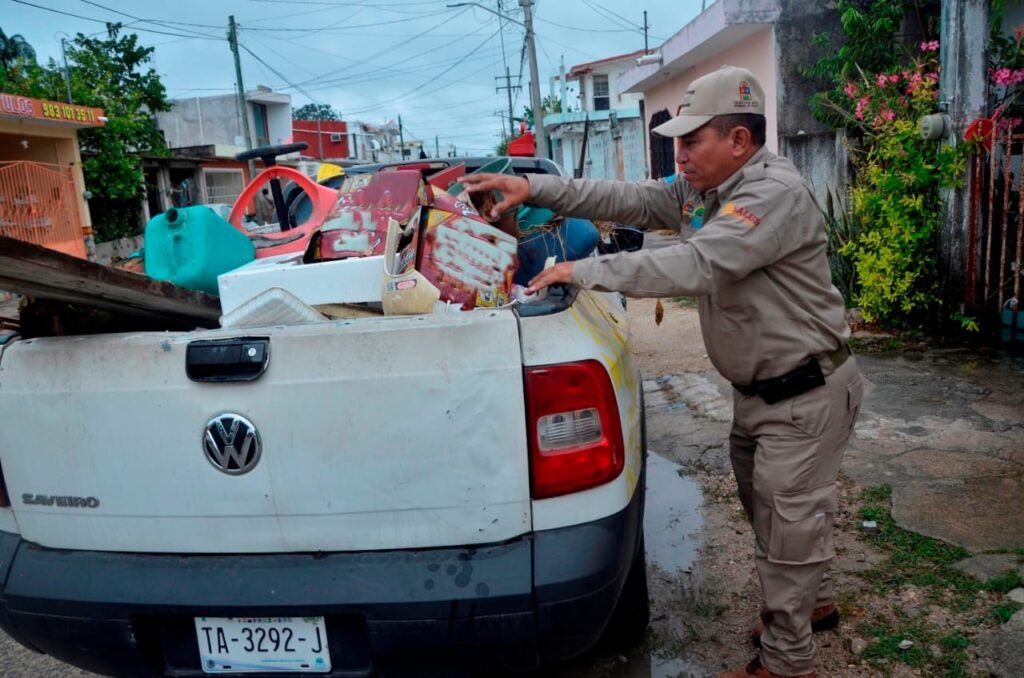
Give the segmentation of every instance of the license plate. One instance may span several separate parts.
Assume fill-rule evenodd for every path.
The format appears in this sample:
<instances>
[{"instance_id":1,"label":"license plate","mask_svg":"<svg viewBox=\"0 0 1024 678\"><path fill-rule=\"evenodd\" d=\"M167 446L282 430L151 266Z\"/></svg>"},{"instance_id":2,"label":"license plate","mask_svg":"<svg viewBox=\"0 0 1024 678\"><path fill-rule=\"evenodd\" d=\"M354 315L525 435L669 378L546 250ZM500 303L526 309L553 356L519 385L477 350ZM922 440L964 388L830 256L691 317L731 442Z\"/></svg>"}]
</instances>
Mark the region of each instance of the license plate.
<instances>
[{"instance_id":1,"label":"license plate","mask_svg":"<svg viewBox=\"0 0 1024 678\"><path fill-rule=\"evenodd\" d=\"M326 629L323 617L199 617L194 619L203 671L210 674L263 672L330 672L331 664L327 643Z\"/></svg>"}]
</instances>

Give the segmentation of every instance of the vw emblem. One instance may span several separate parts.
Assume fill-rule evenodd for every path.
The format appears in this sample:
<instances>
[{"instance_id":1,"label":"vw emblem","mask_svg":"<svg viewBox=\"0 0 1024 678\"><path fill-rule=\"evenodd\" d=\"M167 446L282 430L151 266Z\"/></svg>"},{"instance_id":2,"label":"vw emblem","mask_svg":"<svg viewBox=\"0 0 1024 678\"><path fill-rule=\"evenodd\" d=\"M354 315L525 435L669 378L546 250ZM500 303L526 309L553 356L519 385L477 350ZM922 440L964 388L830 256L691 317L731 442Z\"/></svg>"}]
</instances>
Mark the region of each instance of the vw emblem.
<instances>
[{"instance_id":1,"label":"vw emblem","mask_svg":"<svg viewBox=\"0 0 1024 678\"><path fill-rule=\"evenodd\" d=\"M223 413L212 418L205 426L203 437L203 447L206 457L216 469L230 475L242 475L252 470L257 464L261 456L262 446L259 434L253 423L240 415L232 413Z\"/></svg>"}]
</instances>

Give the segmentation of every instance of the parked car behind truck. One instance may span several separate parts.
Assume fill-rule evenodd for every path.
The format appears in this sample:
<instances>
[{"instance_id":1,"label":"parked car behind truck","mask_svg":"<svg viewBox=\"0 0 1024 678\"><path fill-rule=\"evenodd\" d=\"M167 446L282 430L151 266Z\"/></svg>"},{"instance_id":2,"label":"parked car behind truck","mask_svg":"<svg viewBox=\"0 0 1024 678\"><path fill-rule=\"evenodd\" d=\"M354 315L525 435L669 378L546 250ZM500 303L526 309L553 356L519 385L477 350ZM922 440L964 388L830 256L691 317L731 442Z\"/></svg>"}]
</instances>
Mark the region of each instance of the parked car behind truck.
<instances>
[{"instance_id":1,"label":"parked car behind truck","mask_svg":"<svg viewBox=\"0 0 1024 678\"><path fill-rule=\"evenodd\" d=\"M555 288L545 302L506 308L405 317L371 317L294 326L15 339L0 348L0 626L21 643L74 665L107 675L195 675L281 671L320 675L404 674L436 670L491 672L524 670L582 654L604 634L623 639L641 634L648 620L642 529L645 462L641 381L630 351L628 320L619 295ZM548 161L521 159L516 171L560 171Z\"/></svg>"}]
</instances>

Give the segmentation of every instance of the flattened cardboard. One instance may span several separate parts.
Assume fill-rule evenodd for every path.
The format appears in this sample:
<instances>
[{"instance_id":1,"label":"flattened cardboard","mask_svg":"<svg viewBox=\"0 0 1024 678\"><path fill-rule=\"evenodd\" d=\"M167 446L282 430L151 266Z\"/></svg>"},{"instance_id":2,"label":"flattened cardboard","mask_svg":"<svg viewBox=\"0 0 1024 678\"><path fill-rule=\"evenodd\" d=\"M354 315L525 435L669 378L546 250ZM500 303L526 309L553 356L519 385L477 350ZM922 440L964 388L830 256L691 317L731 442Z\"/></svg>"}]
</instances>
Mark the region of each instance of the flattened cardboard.
<instances>
[{"instance_id":1,"label":"flattened cardboard","mask_svg":"<svg viewBox=\"0 0 1024 678\"><path fill-rule=\"evenodd\" d=\"M392 218L388 226L384 262L384 273L381 280L381 303L385 315L419 315L433 312L434 304L440 299L440 291L418 271L413 269L403 273L396 273L396 263L400 240L402 236L402 226Z\"/></svg>"}]
</instances>

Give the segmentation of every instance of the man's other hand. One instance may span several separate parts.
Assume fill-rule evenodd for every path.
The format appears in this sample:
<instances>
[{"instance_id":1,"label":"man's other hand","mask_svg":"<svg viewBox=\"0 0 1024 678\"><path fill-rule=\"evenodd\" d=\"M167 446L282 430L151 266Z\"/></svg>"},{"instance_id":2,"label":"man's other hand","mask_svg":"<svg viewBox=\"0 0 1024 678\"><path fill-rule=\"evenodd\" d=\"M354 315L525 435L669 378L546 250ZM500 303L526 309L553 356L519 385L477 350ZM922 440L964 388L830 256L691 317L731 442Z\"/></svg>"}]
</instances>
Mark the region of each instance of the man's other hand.
<instances>
[{"instance_id":1,"label":"man's other hand","mask_svg":"<svg viewBox=\"0 0 1024 678\"><path fill-rule=\"evenodd\" d=\"M501 192L503 199L492 208L490 217L495 220L499 219L501 215L510 209L524 203L529 199L530 189L528 180L522 177L493 173L485 173L483 174L470 174L463 177L459 180L470 193L475 193L495 189Z\"/></svg>"},{"instance_id":2,"label":"man's other hand","mask_svg":"<svg viewBox=\"0 0 1024 678\"><path fill-rule=\"evenodd\" d=\"M572 282L573 262L563 262L546 269L530 281L529 285L525 291L529 294L534 294L543 289L551 285L560 283L565 284Z\"/></svg>"}]
</instances>

